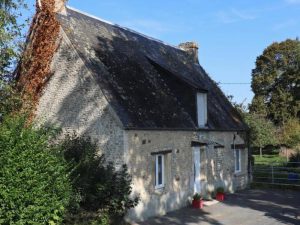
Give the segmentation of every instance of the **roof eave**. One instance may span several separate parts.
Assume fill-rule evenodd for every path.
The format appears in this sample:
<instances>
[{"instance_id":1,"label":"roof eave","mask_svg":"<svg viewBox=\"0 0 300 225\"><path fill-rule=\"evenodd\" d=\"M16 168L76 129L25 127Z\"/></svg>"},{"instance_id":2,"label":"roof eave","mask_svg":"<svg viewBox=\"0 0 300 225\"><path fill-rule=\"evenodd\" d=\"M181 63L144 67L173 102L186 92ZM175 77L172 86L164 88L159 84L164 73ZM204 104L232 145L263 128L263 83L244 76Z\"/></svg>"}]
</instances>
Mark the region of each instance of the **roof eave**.
<instances>
[{"instance_id":1,"label":"roof eave","mask_svg":"<svg viewBox=\"0 0 300 225\"><path fill-rule=\"evenodd\" d=\"M241 128L239 129L220 129L202 128L154 128L148 127L150 128L134 127L125 127L124 130L131 131L131 130L144 131L190 131L194 132L205 131L227 132L245 132L248 130L246 129Z\"/></svg>"}]
</instances>

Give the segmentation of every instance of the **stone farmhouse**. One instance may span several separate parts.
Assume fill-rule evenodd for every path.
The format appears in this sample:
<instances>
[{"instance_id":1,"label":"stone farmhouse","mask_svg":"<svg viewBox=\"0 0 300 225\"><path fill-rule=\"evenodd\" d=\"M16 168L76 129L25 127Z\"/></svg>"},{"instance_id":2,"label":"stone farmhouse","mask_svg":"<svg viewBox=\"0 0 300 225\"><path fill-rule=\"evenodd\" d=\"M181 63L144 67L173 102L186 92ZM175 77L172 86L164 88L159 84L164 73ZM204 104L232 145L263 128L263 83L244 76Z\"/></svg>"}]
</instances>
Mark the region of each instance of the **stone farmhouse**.
<instances>
[{"instance_id":1,"label":"stone farmhouse","mask_svg":"<svg viewBox=\"0 0 300 225\"><path fill-rule=\"evenodd\" d=\"M133 192L141 197L140 204L129 212L128 218L132 220L141 220L186 206L188 201L195 192L208 195L218 187L223 186L228 193L246 187L248 182L248 151L245 139L247 128L239 114L230 103L217 85L208 75L198 62L198 44L191 42L184 43L177 46L173 46L131 30L105 21L65 6L63 1L56 0L55 12L59 27L59 43L51 61L51 75L41 93L36 110L36 121L53 124L61 127L66 132L74 131L81 135L89 136L97 142L100 153L105 154L107 160L114 162L117 168L126 163L133 178ZM30 35L34 36L34 29Z\"/></svg>"}]
</instances>

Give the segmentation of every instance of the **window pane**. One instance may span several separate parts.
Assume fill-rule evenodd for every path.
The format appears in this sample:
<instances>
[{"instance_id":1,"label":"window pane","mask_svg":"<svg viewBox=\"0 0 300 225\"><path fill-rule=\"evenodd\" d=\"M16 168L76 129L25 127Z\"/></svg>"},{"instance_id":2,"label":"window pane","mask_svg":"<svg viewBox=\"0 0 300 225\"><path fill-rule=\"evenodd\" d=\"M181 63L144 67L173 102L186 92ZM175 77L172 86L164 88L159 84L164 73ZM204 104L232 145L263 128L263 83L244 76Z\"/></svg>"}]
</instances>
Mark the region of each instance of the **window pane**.
<instances>
[{"instance_id":1,"label":"window pane","mask_svg":"<svg viewBox=\"0 0 300 225\"><path fill-rule=\"evenodd\" d=\"M198 126L202 127L206 125L207 121L207 97L205 93L197 93L197 108L198 122Z\"/></svg>"},{"instance_id":2,"label":"window pane","mask_svg":"<svg viewBox=\"0 0 300 225\"><path fill-rule=\"evenodd\" d=\"M239 150L235 150L235 156L236 154L235 161L235 165L236 171L239 171L240 169L239 160L240 162L239 158L240 160L240 151Z\"/></svg>"},{"instance_id":3,"label":"window pane","mask_svg":"<svg viewBox=\"0 0 300 225\"><path fill-rule=\"evenodd\" d=\"M162 156L158 156L158 169L157 167L158 171L158 185L161 185L162 183Z\"/></svg>"}]
</instances>

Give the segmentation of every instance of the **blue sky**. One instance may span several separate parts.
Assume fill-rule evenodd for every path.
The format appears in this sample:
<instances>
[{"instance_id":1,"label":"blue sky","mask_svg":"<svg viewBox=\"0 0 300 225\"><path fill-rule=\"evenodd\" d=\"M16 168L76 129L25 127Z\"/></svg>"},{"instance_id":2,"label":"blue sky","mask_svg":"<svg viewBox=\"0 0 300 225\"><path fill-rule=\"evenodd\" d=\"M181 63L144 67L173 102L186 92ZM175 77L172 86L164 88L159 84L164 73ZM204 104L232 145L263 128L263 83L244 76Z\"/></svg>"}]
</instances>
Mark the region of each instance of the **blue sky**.
<instances>
[{"instance_id":1,"label":"blue sky","mask_svg":"<svg viewBox=\"0 0 300 225\"><path fill-rule=\"evenodd\" d=\"M249 103L253 96L250 85L251 79L251 71L254 67L255 60L270 43L277 41L282 41L288 38L293 38L300 37L300 0L188 0L153 0L149 1L133 0L69 0L68 5L96 16L123 26L128 27L168 43L175 45L187 41L196 41L199 45L199 60L201 64L212 78L217 82L224 83L247 83L245 84L221 84L220 86L226 95L233 95L236 102L242 102ZM28 5L33 5L34 0L28 0Z\"/></svg>"}]
</instances>

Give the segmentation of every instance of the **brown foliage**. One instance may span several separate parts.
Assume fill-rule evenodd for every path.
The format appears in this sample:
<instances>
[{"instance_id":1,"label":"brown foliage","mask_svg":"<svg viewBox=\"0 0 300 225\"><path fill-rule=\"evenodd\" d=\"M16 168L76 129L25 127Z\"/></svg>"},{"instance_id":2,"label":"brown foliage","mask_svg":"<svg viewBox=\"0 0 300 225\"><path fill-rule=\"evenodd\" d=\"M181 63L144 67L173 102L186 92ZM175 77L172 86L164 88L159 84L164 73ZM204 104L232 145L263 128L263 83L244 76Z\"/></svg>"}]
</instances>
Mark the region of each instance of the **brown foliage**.
<instances>
[{"instance_id":1,"label":"brown foliage","mask_svg":"<svg viewBox=\"0 0 300 225\"><path fill-rule=\"evenodd\" d=\"M37 3L36 13L32 22L27 40L26 47L18 72L18 87L21 89L23 96L25 102L30 100L30 105L35 106L38 102L41 91L51 76L51 71L50 67L53 56L57 48L59 40L59 33L60 25L56 18L56 13L54 12L55 6L55 0L43 0L40 8Z\"/></svg>"}]
</instances>

